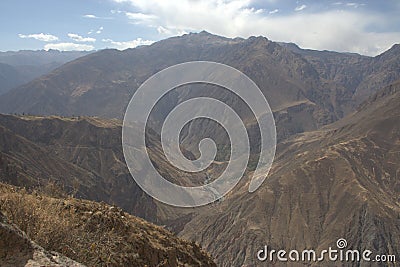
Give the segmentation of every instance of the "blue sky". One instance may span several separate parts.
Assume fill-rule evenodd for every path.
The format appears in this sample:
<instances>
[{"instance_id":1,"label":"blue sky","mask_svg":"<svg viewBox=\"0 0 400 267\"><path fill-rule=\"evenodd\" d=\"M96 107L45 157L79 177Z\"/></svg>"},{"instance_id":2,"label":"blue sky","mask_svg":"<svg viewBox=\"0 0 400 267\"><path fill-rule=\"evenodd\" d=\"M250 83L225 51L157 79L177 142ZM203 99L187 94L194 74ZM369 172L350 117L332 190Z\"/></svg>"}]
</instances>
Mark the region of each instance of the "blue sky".
<instances>
[{"instance_id":1,"label":"blue sky","mask_svg":"<svg viewBox=\"0 0 400 267\"><path fill-rule=\"evenodd\" d=\"M229 37L245 37L262 35L274 41L293 42L304 48L345 52L354 52L367 55L376 55L388 49L395 43L400 43L400 1L393 0L377 1L342 1L310 0L306 1L272 0L67 0L25 0L0 0L0 22L2 26L0 51L31 49L87 50L109 48L125 49L139 45L145 45L169 37L191 32L206 30L212 33Z\"/></svg>"}]
</instances>

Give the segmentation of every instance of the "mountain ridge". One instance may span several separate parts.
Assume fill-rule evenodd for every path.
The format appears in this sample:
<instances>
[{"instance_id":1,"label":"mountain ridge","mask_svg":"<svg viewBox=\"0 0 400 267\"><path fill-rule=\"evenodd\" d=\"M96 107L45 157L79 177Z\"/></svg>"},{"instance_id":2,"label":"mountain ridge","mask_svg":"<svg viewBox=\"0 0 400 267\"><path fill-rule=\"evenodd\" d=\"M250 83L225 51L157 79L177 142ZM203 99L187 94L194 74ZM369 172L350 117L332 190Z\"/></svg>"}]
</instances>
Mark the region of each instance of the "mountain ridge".
<instances>
[{"instance_id":1,"label":"mountain ridge","mask_svg":"<svg viewBox=\"0 0 400 267\"><path fill-rule=\"evenodd\" d=\"M279 138L285 138L294 133L312 130L341 118L347 111L348 102L351 101L351 96L346 94L346 89L319 77L317 70L302 56L295 53L264 37L237 38L231 39L204 33L189 34L160 41L153 44L123 51L105 50L94 53L69 63L49 74L13 90L0 98L0 112L39 115L84 115L114 118L122 118L127 102L141 83L151 75L171 65L196 60L215 61L235 67L246 74L256 82L269 101L273 110L277 110L277 125L282 124L282 130L279 129ZM224 99L230 98L226 93L215 91L214 93ZM308 122L304 124L294 122L301 116ZM178 92L174 101L178 101L182 97ZM300 106L296 105L300 101L304 103Z\"/></svg>"},{"instance_id":2,"label":"mountain ridge","mask_svg":"<svg viewBox=\"0 0 400 267\"><path fill-rule=\"evenodd\" d=\"M398 56L395 47L376 57L368 57L355 54L309 50L304 50L289 44L273 42L264 37L236 38L232 39L211 34L204 31L166 39L153 44L123 51L108 49L96 52L69 63L52 73L20 87L0 98L0 113L29 113L35 115L86 115L113 118L122 118L127 101L138 87L151 75L171 65L196 60L209 60L228 64L241 70L256 82L268 99L272 108L279 110L294 101L307 100L317 105L313 106L307 105L309 120L317 127L334 121L353 111L355 107L368 97L376 87L381 88L400 77L399 71L395 68L399 57L389 60L385 53L390 53ZM371 78L382 77L370 87ZM290 128L289 132L297 132ZM313 130L308 128L301 131Z\"/></svg>"}]
</instances>

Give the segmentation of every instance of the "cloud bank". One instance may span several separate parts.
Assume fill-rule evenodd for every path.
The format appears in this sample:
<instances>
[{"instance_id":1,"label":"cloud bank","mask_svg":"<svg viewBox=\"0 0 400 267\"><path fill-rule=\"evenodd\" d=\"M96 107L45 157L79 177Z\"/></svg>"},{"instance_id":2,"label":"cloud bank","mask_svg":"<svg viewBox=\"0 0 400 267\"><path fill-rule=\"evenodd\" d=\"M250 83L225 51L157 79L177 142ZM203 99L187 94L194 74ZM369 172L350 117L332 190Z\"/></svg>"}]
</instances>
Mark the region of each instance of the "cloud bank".
<instances>
[{"instance_id":1,"label":"cloud bank","mask_svg":"<svg viewBox=\"0 0 400 267\"><path fill-rule=\"evenodd\" d=\"M87 37L83 37L77 34L71 33L70 34L69 32L68 37L77 42L95 42L96 40L95 38Z\"/></svg>"},{"instance_id":2,"label":"cloud bank","mask_svg":"<svg viewBox=\"0 0 400 267\"><path fill-rule=\"evenodd\" d=\"M328 9L316 11L310 7L303 4L291 7L291 12L278 12L273 9L268 13L259 8L255 8L255 1L249 0L191 0L169 1L145 0L112 0L117 3L130 4L132 12L125 12L127 18L135 24L140 24L157 30L159 34L166 36L177 35L182 32L186 32L206 30L215 34L231 37L245 37L262 35L274 41L293 42L304 48L309 48L321 50L331 50L343 52L354 52L369 55L375 55L387 49L400 40L400 31L373 31L374 27L385 28L385 24L390 19L384 14L376 13L358 8L363 4L352 3L348 4L339 2L334 9Z\"/></svg>"},{"instance_id":3,"label":"cloud bank","mask_svg":"<svg viewBox=\"0 0 400 267\"><path fill-rule=\"evenodd\" d=\"M304 5L299 6L295 8L295 11L299 11L304 10L307 6L303 4Z\"/></svg>"},{"instance_id":4,"label":"cloud bank","mask_svg":"<svg viewBox=\"0 0 400 267\"><path fill-rule=\"evenodd\" d=\"M115 41L111 39L103 39L102 41L109 44L107 47L110 48L114 48L120 50L124 50L130 48L134 48L138 46L145 45L149 45L155 42L153 41L148 40L144 40L141 38L137 38L137 39L130 41L125 41L121 42L119 41Z\"/></svg>"},{"instance_id":5,"label":"cloud bank","mask_svg":"<svg viewBox=\"0 0 400 267\"><path fill-rule=\"evenodd\" d=\"M100 18L95 15L91 14L87 14L82 16L85 18L91 18L93 19Z\"/></svg>"},{"instance_id":6,"label":"cloud bank","mask_svg":"<svg viewBox=\"0 0 400 267\"><path fill-rule=\"evenodd\" d=\"M22 34L17 35L21 38L25 39L30 38L35 39L40 41L49 42L55 41L59 40L58 37L50 34L38 33L40 34L30 34L26 35Z\"/></svg>"}]
</instances>

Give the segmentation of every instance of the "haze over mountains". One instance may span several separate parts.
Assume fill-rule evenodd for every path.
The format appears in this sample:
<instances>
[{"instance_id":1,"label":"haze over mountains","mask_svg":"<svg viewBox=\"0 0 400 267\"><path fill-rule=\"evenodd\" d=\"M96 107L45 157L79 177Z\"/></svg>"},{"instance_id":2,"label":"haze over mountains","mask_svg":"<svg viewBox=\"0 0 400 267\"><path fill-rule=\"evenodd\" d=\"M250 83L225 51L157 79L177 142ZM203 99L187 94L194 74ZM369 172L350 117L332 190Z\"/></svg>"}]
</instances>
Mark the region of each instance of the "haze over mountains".
<instances>
[{"instance_id":1,"label":"haze over mountains","mask_svg":"<svg viewBox=\"0 0 400 267\"><path fill-rule=\"evenodd\" d=\"M104 50L76 59L47 74L0 96L0 112L26 115L0 115L0 181L17 186L24 186L32 190L54 183L61 192L80 198L104 202L121 207L125 211L166 227L188 240L194 240L209 252L219 266L269 266L256 259L256 252L266 244L275 249L295 249L314 248L319 251L335 245L338 238L345 238L352 249L370 249L376 254L400 254L400 45L396 45L381 55L374 57L325 51L304 50L293 44L275 43L263 37L240 38L230 39L202 32L164 40L151 45L123 51ZM225 63L242 71L255 81L270 103L277 124L278 142L277 153L270 174L259 190L249 194L246 187L253 170L249 167L239 185L220 202L196 209L181 209L168 206L154 200L144 193L131 178L123 157L121 142L121 119L129 100L140 84L153 74L169 66L191 60L207 60ZM191 178L195 181L203 179L204 174L190 175L171 167L165 160L157 131L149 132L148 149L159 171L174 181ZM171 93L155 113L155 120L162 119L175 104L199 95L197 87ZM193 146L211 124L191 125L182 148L191 157L197 154ZM226 91L218 88L209 88L212 97L233 102ZM249 112L241 103L233 103L246 120ZM224 157L209 173L217 175ZM225 141L224 135L216 133L216 141ZM256 134L253 138L252 149L258 145ZM347 266L360 266L354 261ZM246 126L252 129L252 122L247 122Z\"/></svg>"},{"instance_id":2,"label":"haze over mountains","mask_svg":"<svg viewBox=\"0 0 400 267\"><path fill-rule=\"evenodd\" d=\"M54 50L44 51L34 51L24 50L26 51L21 51L13 52L15 51L0 52L0 94L4 93L17 86L21 85L50 72L60 66L67 62L83 56L89 54L89 52L72 51L62 52Z\"/></svg>"}]
</instances>

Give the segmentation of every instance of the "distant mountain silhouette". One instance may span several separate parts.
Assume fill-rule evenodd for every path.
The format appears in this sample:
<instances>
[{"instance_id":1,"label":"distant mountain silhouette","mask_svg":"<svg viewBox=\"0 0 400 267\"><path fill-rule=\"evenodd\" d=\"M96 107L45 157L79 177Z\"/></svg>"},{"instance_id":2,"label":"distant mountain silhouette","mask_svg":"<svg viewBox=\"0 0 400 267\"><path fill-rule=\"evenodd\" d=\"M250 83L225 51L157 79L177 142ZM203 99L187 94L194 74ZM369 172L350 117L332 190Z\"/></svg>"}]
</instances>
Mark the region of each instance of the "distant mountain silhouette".
<instances>
[{"instance_id":1,"label":"distant mountain silhouette","mask_svg":"<svg viewBox=\"0 0 400 267\"><path fill-rule=\"evenodd\" d=\"M72 51L62 52L54 50L44 51L45 50L37 51L24 50L15 52L11 51L5 52L0 52L0 94L6 93L8 91L13 88L28 82L43 75L48 73L67 62L90 53L88 52Z\"/></svg>"}]
</instances>

